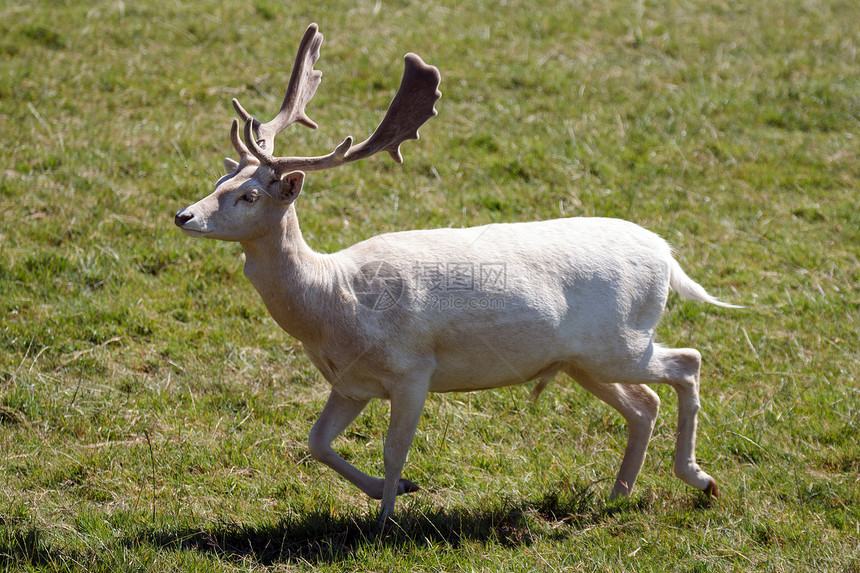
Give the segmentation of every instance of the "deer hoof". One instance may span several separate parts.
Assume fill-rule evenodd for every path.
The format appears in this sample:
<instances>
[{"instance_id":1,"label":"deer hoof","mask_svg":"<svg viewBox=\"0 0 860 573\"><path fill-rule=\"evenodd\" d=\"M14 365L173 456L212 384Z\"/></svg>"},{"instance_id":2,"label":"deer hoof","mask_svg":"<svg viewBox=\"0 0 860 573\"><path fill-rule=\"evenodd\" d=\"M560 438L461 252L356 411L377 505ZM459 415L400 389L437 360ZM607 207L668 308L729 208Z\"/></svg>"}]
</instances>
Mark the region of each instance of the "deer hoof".
<instances>
[{"instance_id":1,"label":"deer hoof","mask_svg":"<svg viewBox=\"0 0 860 573\"><path fill-rule=\"evenodd\" d=\"M715 481L711 478L709 483L703 491L706 496L715 498L715 499L720 497L720 492L718 487Z\"/></svg>"},{"instance_id":2,"label":"deer hoof","mask_svg":"<svg viewBox=\"0 0 860 573\"><path fill-rule=\"evenodd\" d=\"M411 481L404 478L399 479L398 491L398 495L406 493L412 493L420 490L421 489L418 485Z\"/></svg>"}]
</instances>

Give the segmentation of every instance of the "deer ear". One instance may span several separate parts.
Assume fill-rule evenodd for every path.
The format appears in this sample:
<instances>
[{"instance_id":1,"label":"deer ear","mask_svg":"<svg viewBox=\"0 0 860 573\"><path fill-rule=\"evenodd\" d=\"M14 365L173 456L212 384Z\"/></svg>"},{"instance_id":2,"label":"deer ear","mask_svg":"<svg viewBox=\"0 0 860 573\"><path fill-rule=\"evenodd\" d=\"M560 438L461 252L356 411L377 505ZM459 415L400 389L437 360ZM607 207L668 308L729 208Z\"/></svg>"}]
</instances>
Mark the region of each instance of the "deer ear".
<instances>
[{"instance_id":1,"label":"deer ear","mask_svg":"<svg viewBox=\"0 0 860 573\"><path fill-rule=\"evenodd\" d=\"M227 174L235 173L239 166L239 163L234 160L230 158L224 158L223 164Z\"/></svg>"},{"instance_id":2,"label":"deer ear","mask_svg":"<svg viewBox=\"0 0 860 573\"><path fill-rule=\"evenodd\" d=\"M270 184L270 192L284 202L291 203L297 198L302 189L305 175L302 171L294 171L284 175L279 179Z\"/></svg>"}]
</instances>

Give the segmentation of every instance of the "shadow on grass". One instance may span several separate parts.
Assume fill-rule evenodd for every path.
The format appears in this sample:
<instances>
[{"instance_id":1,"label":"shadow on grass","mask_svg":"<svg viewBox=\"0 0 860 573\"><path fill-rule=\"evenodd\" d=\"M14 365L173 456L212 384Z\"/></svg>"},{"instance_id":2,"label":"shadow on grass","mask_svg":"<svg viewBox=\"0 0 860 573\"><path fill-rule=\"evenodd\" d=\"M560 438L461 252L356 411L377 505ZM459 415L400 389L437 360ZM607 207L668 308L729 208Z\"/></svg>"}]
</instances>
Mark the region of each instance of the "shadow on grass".
<instances>
[{"instance_id":1,"label":"shadow on grass","mask_svg":"<svg viewBox=\"0 0 860 573\"><path fill-rule=\"evenodd\" d=\"M252 560L262 565L296 562L316 564L336 563L350 559L364 548L372 551L382 547L405 549L432 544L456 548L466 542L513 547L529 545L538 539L563 539L582 529L628 513L647 511L650 504L645 498L608 505L596 500L590 487L546 494L539 501L502 502L497 506L479 510L465 509L422 511L418 510L401 511L394 522L381 532L374 515L333 515L325 510L286 517L274 523L250 524L220 522L197 527L145 527L110 541L104 540L100 551L83 548L72 549L47 538L41 529L30 526L0 527L0 569L24 565L58 568L70 564L88 564L87 570L109 570L104 550L122 548L121 555L127 552L144 554L150 551L193 551L233 561Z\"/></svg>"},{"instance_id":2,"label":"shadow on grass","mask_svg":"<svg viewBox=\"0 0 860 573\"><path fill-rule=\"evenodd\" d=\"M30 527L22 531L12 531L1 519L0 524L7 530L0 534L0 568L5 571L12 570L25 564L35 567L57 566L58 563L79 561L78 554L67 550L53 547L44 537L43 533L38 529Z\"/></svg>"},{"instance_id":3,"label":"shadow on grass","mask_svg":"<svg viewBox=\"0 0 860 573\"><path fill-rule=\"evenodd\" d=\"M393 523L381 531L375 517L355 515L335 516L323 511L288 517L272 524L244 524L222 523L210 527L140 532L136 537L126 540L129 546L153 546L161 550L208 552L229 560L252 559L263 566L285 562L336 563L349 558L364 547L407 548L411 546L444 545L456 548L466 541L507 546L531 545L535 538L536 522L566 523L576 529L595 523L616 512L636 509L635 505L627 504L622 507L610 507L595 503L587 489L581 494L562 501L556 494L547 495L540 502L507 503L497 508L482 510L446 510L401 512ZM551 535L565 535L556 527Z\"/></svg>"}]
</instances>

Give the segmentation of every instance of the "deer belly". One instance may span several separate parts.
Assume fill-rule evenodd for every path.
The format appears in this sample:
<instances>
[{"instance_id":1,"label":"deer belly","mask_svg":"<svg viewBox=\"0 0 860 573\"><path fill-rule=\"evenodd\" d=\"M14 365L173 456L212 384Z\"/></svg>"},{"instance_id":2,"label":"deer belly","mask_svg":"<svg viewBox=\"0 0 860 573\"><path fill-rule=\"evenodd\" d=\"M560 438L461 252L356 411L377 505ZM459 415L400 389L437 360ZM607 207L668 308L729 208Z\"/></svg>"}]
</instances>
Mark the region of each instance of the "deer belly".
<instances>
[{"instance_id":1,"label":"deer belly","mask_svg":"<svg viewBox=\"0 0 860 573\"><path fill-rule=\"evenodd\" d=\"M488 348L460 356L437 356L437 364L430 385L430 392L461 392L488 389L520 384L553 374L559 370L563 361L547 355L532 355Z\"/></svg>"}]
</instances>

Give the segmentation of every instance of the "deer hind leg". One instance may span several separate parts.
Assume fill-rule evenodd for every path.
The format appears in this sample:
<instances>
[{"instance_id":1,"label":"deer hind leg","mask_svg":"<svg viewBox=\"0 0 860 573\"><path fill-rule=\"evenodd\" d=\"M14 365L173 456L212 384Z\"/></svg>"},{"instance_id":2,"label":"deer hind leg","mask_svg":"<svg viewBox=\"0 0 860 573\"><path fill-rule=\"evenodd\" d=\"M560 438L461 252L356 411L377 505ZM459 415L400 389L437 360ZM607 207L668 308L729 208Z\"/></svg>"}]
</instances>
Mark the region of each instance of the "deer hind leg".
<instances>
[{"instance_id":1,"label":"deer hind leg","mask_svg":"<svg viewBox=\"0 0 860 573\"><path fill-rule=\"evenodd\" d=\"M701 354L696 349L670 349L652 343L640 360L616 363L611 369L612 380L628 384L664 383L674 387L678 397L678 422L674 466L674 474L685 483L715 497L719 497L719 491L713 478L702 470L696 462L695 455L697 416L700 407L699 392L699 380L701 361Z\"/></svg>"},{"instance_id":2,"label":"deer hind leg","mask_svg":"<svg viewBox=\"0 0 860 573\"><path fill-rule=\"evenodd\" d=\"M674 388L678 396L678 423L674 467L674 474L685 483L715 497L720 496L716 481L698 466L695 457L697 418L699 407L699 374L701 362L701 354L693 349L670 349L651 343L639 359L621 360L591 370L587 373L574 369L570 369L571 376L590 391L620 411L630 425L630 436L618 480L628 483L627 492L642 466L647 439L653 426L653 421L659 401L653 391L643 392L644 385L638 391L620 390L619 385L641 385L655 383L668 384ZM623 484L616 482L612 495L625 495ZM589 377L589 373L598 371L601 378ZM605 379L617 382L612 384L600 381Z\"/></svg>"},{"instance_id":3,"label":"deer hind leg","mask_svg":"<svg viewBox=\"0 0 860 573\"><path fill-rule=\"evenodd\" d=\"M646 386L628 385L616 383L605 383L596 381L586 373L570 368L567 373L585 389L618 411L628 423L628 440L618 474L613 487L612 498L625 497L629 495L641 470L659 409L660 400L656 393Z\"/></svg>"},{"instance_id":4,"label":"deer hind leg","mask_svg":"<svg viewBox=\"0 0 860 573\"><path fill-rule=\"evenodd\" d=\"M356 418L366 406L369 400L352 400L344 397L336 391L332 390L325 408L311 430L309 437L309 447L311 455L317 460L327 465L349 481L373 499L383 499L384 480L370 476L359 470L336 453L331 447L332 441L346 429ZM418 490L417 486L407 480L401 480L397 493L404 493Z\"/></svg>"},{"instance_id":5,"label":"deer hind leg","mask_svg":"<svg viewBox=\"0 0 860 573\"><path fill-rule=\"evenodd\" d=\"M697 415L700 407L699 386L701 359L700 353L694 349L667 349L655 345L654 355L661 368L662 382L669 384L676 390L679 402L677 435L674 465L674 472L677 477L689 485L715 497L719 497L719 490L714 479L702 470L695 461L695 449L697 422Z\"/></svg>"}]
</instances>

